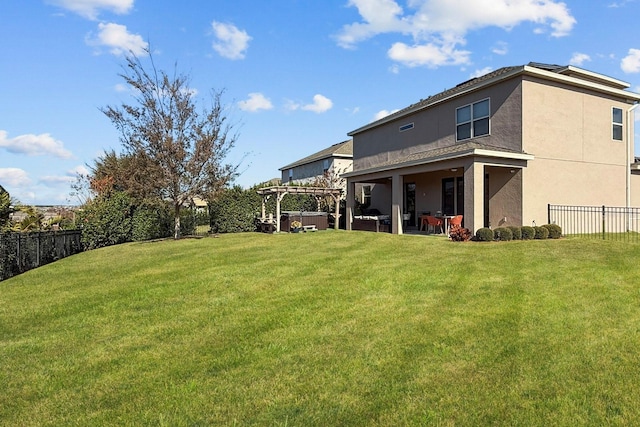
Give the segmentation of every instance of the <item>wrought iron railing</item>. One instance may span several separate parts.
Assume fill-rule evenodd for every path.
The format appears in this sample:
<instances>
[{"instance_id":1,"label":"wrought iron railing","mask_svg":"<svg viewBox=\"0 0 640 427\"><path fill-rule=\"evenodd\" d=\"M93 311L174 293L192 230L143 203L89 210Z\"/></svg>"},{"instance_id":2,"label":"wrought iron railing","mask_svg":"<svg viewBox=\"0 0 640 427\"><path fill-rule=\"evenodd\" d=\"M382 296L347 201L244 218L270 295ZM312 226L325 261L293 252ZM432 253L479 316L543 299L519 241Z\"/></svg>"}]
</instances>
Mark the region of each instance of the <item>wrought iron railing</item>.
<instances>
[{"instance_id":1,"label":"wrought iron railing","mask_svg":"<svg viewBox=\"0 0 640 427\"><path fill-rule=\"evenodd\" d=\"M633 241L640 241L640 208L634 207L583 206L555 205L548 204L548 224L558 224L562 229L563 235L570 235L588 238Z\"/></svg>"}]
</instances>

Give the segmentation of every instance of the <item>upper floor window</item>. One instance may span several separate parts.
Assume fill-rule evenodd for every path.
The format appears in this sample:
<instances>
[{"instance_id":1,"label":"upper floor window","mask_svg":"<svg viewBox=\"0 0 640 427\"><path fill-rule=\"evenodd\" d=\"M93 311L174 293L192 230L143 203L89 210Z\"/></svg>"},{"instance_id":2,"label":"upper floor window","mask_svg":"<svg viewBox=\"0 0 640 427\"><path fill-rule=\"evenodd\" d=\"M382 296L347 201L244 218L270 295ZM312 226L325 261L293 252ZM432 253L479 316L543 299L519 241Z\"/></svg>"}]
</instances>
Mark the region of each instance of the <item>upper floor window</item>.
<instances>
[{"instance_id":1,"label":"upper floor window","mask_svg":"<svg viewBox=\"0 0 640 427\"><path fill-rule=\"evenodd\" d=\"M490 108L490 103L488 97L487 99L461 107L456 109L456 140L459 141L489 134L490 124L489 126Z\"/></svg>"},{"instance_id":2,"label":"upper floor window","mask_svg":"<svg viewBox=\"0 0 640 427\"><path fill-rule=\"evenodd\" d=\"M324 173L328 172L329 168L329 161L328 159L324 159L323 162L323 171Z\"/></svg>"},{"instance_id":3,"label":"upper floor window","mask_svg":"<svg viewBox=\"0 0 640 427\"><path fill-rule=\"evenodd\" d=\"M289 182L293 181L293 169L289 169L288 174Z\"/></svg>"},{"instance_id":4,"label":"upper floor window","mask_svg":"<svg viewBox=\"0 0 640 427\"><path fill-rule=\"evenodd\" d=\"M613 140L622 141L623 137L623 109L612 107L612 136Z\"/></svg>"}]
</instances>

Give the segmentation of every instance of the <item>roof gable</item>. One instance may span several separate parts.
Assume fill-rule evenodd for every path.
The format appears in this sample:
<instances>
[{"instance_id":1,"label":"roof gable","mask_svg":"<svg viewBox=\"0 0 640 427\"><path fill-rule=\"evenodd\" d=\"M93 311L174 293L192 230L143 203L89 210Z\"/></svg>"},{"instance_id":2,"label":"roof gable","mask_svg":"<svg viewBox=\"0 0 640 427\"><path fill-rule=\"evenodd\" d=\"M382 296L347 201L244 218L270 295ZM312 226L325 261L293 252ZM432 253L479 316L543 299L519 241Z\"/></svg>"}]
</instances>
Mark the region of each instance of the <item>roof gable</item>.
<instances>
[{"instance_id":1,"label":"roof gable","mask_svg":"<svg viewBox=\"0 0 640 427\"><path fill-rule=\"evenodd\" d=\"M320 160L332 158L353 158L353 140L350 139L333 145L327 148L280 168L280 171L315 162Z\"/></svg>"},{"instance_id":2,"label":"roof gable","mask_svg":"<svg viewBox=\"0 0 640 427\"><path fill-rule=\"evenodd\" d=\"M613 78L576 67L531 62L526 65L504 67L479 77L473 78L459 84L452 88L429 97L387 116L348 133L351 136L375 127L388 123L429 107L457 97L523 74L535 75L546 80L554 80L577 86L588 87L600 92L606 92L624 98L630 102L640 102L640 95L623 90L629 87L628 83Z\"/></svg>"}]
</instances>

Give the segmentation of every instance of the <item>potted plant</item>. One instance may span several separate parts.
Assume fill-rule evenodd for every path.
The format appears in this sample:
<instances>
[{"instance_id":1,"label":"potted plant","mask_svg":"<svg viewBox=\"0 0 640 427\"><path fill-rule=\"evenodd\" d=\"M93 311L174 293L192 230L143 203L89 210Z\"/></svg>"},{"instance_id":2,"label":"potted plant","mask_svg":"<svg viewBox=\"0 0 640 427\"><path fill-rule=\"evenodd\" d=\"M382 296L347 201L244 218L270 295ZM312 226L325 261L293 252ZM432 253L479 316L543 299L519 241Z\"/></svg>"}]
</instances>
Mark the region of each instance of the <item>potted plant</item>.
<instances>
[{"instance_id":1,"label":"potted plant","mask_svg":"<svg viewBox=\"0 0 640 427\"><path fill-rule=\"evenodd\" d=\"M297 233L301 231L302 229L302 224L301 222L296 220L297 221L293 221L290 226L292 232Z\"/></svg>"}]
</instances>

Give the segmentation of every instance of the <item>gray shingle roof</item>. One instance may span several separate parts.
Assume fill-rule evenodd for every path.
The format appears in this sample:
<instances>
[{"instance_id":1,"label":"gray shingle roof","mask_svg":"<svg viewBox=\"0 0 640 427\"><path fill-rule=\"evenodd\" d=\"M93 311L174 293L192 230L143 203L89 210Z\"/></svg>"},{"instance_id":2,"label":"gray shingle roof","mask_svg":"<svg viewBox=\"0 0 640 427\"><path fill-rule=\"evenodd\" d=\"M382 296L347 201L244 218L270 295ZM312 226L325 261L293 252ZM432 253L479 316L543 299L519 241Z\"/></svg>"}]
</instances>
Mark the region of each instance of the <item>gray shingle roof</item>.
<instances>
[{"instance_id":1,"label":"gray shingle roof","mask_svg":"<svg viewBox=\"0 0 640 427\"><path fill-rule=\"evenodd\" d=\"M353 140L350 139L333 145L327 148L280 168L281 171L287 169L321 160L333 157L352 158L353 154Z\"/></svg>"}]
</instances>

